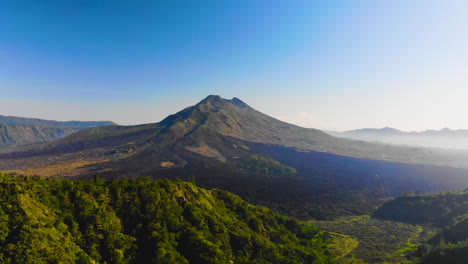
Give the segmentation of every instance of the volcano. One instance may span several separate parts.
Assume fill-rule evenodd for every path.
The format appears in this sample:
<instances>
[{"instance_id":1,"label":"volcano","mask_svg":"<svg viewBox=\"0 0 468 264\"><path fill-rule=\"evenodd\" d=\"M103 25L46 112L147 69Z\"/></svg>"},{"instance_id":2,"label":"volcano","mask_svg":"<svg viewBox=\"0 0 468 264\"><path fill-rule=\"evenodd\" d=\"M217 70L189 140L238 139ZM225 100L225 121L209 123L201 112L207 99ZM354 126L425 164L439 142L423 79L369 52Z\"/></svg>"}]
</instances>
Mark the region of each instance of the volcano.
<instances>
[{"instance_id":1,"label":"volcano","mask_svg":"<svg viewBox=\"0 0 468 264\"><path fill-rule=\"evenodd\" d=\"M280 204L290 213L301 208L299 217L315 216L322 206L337 205L339 213L364 213L371 209L374 202L406 192L419 191L436 191L465 188L468 184L465 156L455 153L437 152L431 149L396 146L337 138L316 129L304 128L278 120L256 110L238 98L224 99L216 95L210 95L198 103L166 118L158 123L133 126L108 126L96 127L81 131L55 141L37 145L31 148L0 155L0 169L12 172L59 177L90 178L140 177L169 178L195 181L203 187L228 189L252 201L276 206ZM306 207L315 209L302 211Z\"/></svg>"}]
</instances>

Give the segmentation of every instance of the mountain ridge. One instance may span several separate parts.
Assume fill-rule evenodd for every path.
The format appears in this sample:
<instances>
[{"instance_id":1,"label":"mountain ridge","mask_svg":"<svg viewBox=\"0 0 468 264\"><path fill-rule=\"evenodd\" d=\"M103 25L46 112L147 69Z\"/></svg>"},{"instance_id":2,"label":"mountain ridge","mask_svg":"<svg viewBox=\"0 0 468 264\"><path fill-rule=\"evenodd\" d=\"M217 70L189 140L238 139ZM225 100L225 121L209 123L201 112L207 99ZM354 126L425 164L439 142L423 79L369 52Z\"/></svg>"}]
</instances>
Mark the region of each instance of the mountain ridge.
<instances>
[{"instance_id":1,"label":"mountain ridge","mask_svg":"<svg viewBox=\"0 0 468 264\"><path fill-rule=\"evenodd\" d=\"M434 148L457 149L468 150L468 129L462 129L454 130L447 128L443 128L439 130L427 130L419 132L411 131L412 132L403 131L389 127L385 127L383 128L368 128L352 130L341 132L331 131L327 131L328 134L336 137L373 142L378 142L390 144L414 146Z\"/></svg>"},{"instance_id":2,"label":"mountain ridge","mask_svg":"<svg viewBox=\"0 0 468 264\"><path fill-rule=\"evenodd\" d=\"M65 126L74 126L89 127L101 125L116 125L116 123L109 121L81 121L77 120L63 121L59 121L46 119L25 117L11 116L0 115L0 122L5 123L11 125L42 125Z\"/></svg>"},{"instance_id":3,"label":"mountain ridge","mask_svg":"<svg viewBox=\"0 0 468 264\"><path fill-rule=\"evenodd\" d=\"M29 118L9 116L4 116L0 115L0 147L18 146L38 143L56 140L81 130L93 127L107 125L115 125L115 123L108 121L58 121L33 118Z\"/></svg>"},{"instance_id":4,"label":"mountain ridge","mask_svg":"<svg viewBox=\"0 0 468 264\"><path fill-rule=\"evenodd\" d=\"M412 136L416 135L437 136L468 136L468 129L452 129L445 127L439 130L431 129L420 131L404 131L394 128L388 126L381 128L366 128L358 129L343 131L327 131L333 133L340 133L344 134L351 133L364 133L375 134L396 135L412 135Z\"/></svg>"}]
</instances>

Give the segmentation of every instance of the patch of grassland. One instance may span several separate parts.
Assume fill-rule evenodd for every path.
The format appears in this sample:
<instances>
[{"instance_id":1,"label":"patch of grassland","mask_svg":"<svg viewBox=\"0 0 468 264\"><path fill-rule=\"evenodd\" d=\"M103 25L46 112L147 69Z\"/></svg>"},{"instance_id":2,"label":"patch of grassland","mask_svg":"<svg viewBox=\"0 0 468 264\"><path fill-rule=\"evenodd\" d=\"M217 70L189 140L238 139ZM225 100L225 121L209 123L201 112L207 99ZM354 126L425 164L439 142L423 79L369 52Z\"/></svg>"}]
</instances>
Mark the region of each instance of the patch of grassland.
<instances>
[{"instance_id":1,"label":"patch of grassland","mask_svg":"<svg viewBox=\"0 0 468 264\"><path fill-rule=\"evenodd\" d=\"M340 262L345 263L359 263L358 260L365 261L360 263L413 263L406 256L410 254L416 249L418 244L426 240L431 233L419 226L389 221L379 220L366 216L355 216L340 219L336 221L310 221L315 225L327 231L342 234L347 236L351 239L356 240L358 243L346 239L341 241L337 240L335 245L336 249L335 254L341 257Z\"/></svg>"},{"instance_id":2,"label":"patch of grassland","mask_svg":"<svg viewBox=\"0 0 468 264\"><path fill-rule=\"evenodd\" d=\"M202 142L197 146L187 146L186 149L192 152L211 158L213 158L217 160L222 162L226 162L226 159L218 150L211 147L206 144L207 143Z\"/></svg>"},{"instance_id":3,"label":"patch of grassland","mask_svg":"<svg viewBox=\"0 0 468 264\"><path fill-rule=\"evenodd\" d=\"M333 236L332 241L329 246L330 250L336 254L337 258L342 258L348 255L356 249L359 244L359 241L349 236L336 233L331 233Z\"/></svg>"},{"instance_id":4,"label":"patch of grassland","mask_svg":"<svg viewBox=\"0 0 468 264\"><path fill-rule=\"evenodd\" d=\"M81 168L85 166L103 162L107 161L109 160L86 160L83 159L75 161L61 162L57 164L46 165L23 169L13 170L8 170L3 172L8 173L13 173L30 176L35 175L39 175L48 177L60 175L61 176L77 176L82 172Z\"/></svg>"},{"instance_id":5,"label":"patch of grassland","mask_svg":"<svg viewBox=\"0 0 468 264\"><path fill-rule=\"evenodd\" d=\"M165 162L161 162L161 167L168 168L174 167L175 165L175 163L174 162L166 161Z\"/></svg>"}]
</instances>

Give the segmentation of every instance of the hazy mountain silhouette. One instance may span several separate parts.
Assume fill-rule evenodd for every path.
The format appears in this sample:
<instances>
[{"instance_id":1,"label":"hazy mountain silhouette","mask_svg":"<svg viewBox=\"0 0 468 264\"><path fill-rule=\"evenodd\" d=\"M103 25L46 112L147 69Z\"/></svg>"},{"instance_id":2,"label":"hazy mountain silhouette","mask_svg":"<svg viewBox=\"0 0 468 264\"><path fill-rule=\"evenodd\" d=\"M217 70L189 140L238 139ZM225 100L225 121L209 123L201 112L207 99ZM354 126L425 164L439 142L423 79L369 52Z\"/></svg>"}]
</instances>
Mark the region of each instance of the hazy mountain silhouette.
<instances>
[{"instance_id":1,"label":"hazy mountain silhouette","mask_svg":"<svg viewBox=\"0 0 468 264\"><path fill-rule=\"evenodd\" d=\"M444 128L440 130L427 130L419 132L407 132L388 127L378 129L376 128L369 128L345 131L341 132L329 131L328 134L338 137L347 138L357 140L370 141L394 144L420 146L437 148L456 149L468 149L468 130L466 129L453 130L448 128Z\"/></svg>"}]
</instances>

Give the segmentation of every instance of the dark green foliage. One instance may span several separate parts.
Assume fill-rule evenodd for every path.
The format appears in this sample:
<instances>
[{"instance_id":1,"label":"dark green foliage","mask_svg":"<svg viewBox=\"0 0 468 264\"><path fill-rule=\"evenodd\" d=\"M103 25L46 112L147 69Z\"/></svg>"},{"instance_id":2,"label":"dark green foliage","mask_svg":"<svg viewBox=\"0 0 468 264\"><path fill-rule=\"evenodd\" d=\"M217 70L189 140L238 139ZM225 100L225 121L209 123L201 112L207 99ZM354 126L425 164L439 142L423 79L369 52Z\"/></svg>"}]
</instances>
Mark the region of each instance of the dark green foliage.
<instances>
[{"instance_id":1,"label":"dark green foliage","mask_svg":"<svg viewBox=\"0 0 468 264\"><path fill-rule=\"evenodd\" d=\"M280 215L265 208L251 205L231 193L219 190L210 191L196 187L193 183L142 178L135 180L96 180L77 181L3 175L0 181L0 262L5 263L277 263L334 263L334 258L326 251L327 237L323 232L312 226Z\"/></svg>"},{"instance_id":2,"label":"dark green foliage","mask_svg":"<svg viewBox=\"0 0 468 264\"><path fill-rule=\"evenodd\" d=\"M430 240L429 243L434 246L437 246L445 244L457 244L465 242L468 240L468 218L466 218L453 224L447 227L439 234Z\"/></svg>"},{"instance_id":3,"label":"dark green foliage","mask_svg":"<svg viewBox=\"0 0 468 264\"><path fill-rule=\"evenodd\" d=\"M285 175L297 173L296 169L282 164L280 162L269 157L257 154L253 154L247 159L242 161L238 164L239 168L245 169L250 172L268 175Z\"/></svg>"},{"instance_id":4,"label":"dark green foliage","mask_svg":"<svg viewBox=\"0 0 468 264\"><path fill-rule=\"evenodd\" d=\"M395 222L375 219L368 216L357 216L353 217L349 217L334 221L312 221L313 224L322 229L344 235L347 235L358 240L359 244L355 250L350 254L369 263L405 263L408 261L407 256L412 255L418 248L418 244L424 242L431 237L430 230L425 230L421 227L409 224Z\"/></svg>"},{"instance_id":5,"label":"dark green foliage","mask_svg":"<svg viewBox=\"0 0 468 264\"><path fill-rule=\"evenodd\" d=\"M409 196L399 197L389 201L382 206L375 212L375 216L384 219L412 223L423 224L444 229L428 241L426 245L421 245L415 253L416 257L422 257L421 264L456 263L467 263L468 253L468 190L461 192L455 192L424 196Z\"/></svg>"},{"instance_id":6,"label":"dark green foliage","mask_svg":"<svg viewBox=\"0 0 468 264\"><path fill-rule=\"evenodd\" d=\"M425 257L421 260L420 264L466 264L468 259L468 246L465 247L436 249L431 252Z\"/></svg>"},{"instance_id":7,"label":"dark green foliage","mask_svg":"<svg viewBox=\"0 0 468 264\"><path fill-rule=\"evenodd\" d=\"M452 193L445 193L436 195L422 196L403 196L389 201L375 211L374 216L378 218L415 224L430 224L437 227L444 227L452 223L457 220L468 216L468 192L454 192Z\"/></svg>"}]
</instances>

